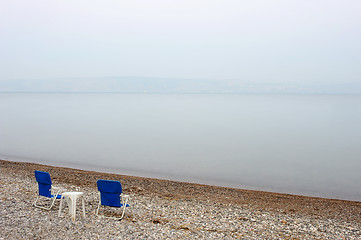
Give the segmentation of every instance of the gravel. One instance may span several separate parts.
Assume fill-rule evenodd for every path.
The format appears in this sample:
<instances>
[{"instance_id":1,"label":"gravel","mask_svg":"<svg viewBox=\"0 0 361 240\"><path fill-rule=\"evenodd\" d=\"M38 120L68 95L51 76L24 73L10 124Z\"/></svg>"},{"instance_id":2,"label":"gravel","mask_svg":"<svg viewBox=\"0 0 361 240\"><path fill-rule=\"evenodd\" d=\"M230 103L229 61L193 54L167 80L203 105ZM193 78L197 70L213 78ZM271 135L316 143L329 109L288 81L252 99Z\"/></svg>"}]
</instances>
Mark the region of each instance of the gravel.
<instances>
[{"instance_id":1,"label":"gravel","mask_svg":"<svg viewBox=\"0 0 361 240\"><path fill-rule=\"evenodd\" d=\"M317 239L361 239L361 203L357 202L317 198L217 187L195 184L101 173L49 166L30 163L22 163L0 160L1 171L0 182L1 195L0 200L0 239L162 239ZM80 203L77 207L76 222L71 220L65 207L60 218L58 216L59 200L49 212L32 206L37 194L37 187L34 176L34 169L47 171L51 174L54 186L60 186L65 188L69 191L82 191L85 195L86 219L82 219ZM131 206L127 209L124 219L120 221L96 217L95 213L99 199L98 193L96 189L96 182L98 178L118 180L122 183L125 194L130 195L131 199ZM107 215L118 215L119 209L112 208L105 211ZM47 203L45 198L42 202Z\"/></svg>"}]
</instances>

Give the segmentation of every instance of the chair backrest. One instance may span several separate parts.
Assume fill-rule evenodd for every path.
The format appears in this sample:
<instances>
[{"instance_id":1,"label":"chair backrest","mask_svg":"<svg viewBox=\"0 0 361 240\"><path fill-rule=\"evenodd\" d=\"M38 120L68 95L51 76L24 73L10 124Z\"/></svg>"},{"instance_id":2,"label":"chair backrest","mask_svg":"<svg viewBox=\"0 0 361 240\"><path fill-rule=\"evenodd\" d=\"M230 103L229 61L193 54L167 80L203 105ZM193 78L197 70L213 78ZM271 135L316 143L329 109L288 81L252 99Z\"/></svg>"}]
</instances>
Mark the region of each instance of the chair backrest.
<instances>
[{"instance_id":1,"label":"chair backrest","mask_svg":"<svg viewBox=\"0 0 361 240\"><path fill-rule=\"evenodd\" d=\"M98 180L97 183L98 191L100 192L101 204L102 205L114 207L120 207L121 205L120 199L120 195L122 192L122 187L120 182L119 181L107 180Z\"/></svg>"},{"instance_id":2,"label":"chair backrest","mask_svg":"<svg viewBox=\"0 0 361 240\"><path fill-rule=\"evenodd\" d=\"M36 170L35 173L35 177L39 187L39 195L51 198L51 187L52 183L51 181L50 174L46 172Z\"/></svg>"}]
</instances>

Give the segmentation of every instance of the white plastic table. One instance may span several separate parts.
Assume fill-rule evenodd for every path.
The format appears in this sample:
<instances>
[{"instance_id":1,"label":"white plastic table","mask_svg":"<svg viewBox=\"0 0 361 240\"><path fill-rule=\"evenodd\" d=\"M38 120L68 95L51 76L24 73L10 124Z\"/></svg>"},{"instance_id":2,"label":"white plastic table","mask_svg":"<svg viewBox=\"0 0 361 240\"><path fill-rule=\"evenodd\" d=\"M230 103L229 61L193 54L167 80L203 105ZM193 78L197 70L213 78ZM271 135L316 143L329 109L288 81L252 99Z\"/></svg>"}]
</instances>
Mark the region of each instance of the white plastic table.
<instances>
[{"instance_id":1,"label":"white plastic table","mask_svg":"<svg viewBox=\"0 0 361 240\"><path fill-rule=\"evenodd\" d=\"M85 208L84 197L83 192L63 192L62 195L59 208L58 217L60 217L63 200L65 198L67 198L67 200L69 208L69 213L73 221L75 221L76 211L76 204L77 198L82 198L83 216L84 219L85 217Z\"/></svg>"}]
</instances>

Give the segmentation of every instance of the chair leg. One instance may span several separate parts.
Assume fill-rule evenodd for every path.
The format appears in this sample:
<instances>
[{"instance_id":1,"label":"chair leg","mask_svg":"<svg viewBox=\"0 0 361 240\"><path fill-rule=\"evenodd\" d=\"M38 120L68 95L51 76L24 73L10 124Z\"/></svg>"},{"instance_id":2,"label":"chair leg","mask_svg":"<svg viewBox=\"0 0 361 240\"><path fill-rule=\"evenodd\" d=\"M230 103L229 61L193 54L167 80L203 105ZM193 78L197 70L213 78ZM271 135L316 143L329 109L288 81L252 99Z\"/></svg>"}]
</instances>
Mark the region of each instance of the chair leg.
<instances>
[{"instance_id":1,"label":"chair leg","mask_svg":"<svg viewBox=\"0 0 361 240\"><path fill-rule=\"evenodd\" d=\"M39 198L39 196L37 196L37 198L35 200L33 204L33 206L37 207L36 203Z\"/></svg>"},{"instance_id":2,"label":"chair leg","mask_svg":"<svg viewBox=\"0 0 361 240\"><path fill-rule=\"evenodd\" d=\"M99 211L101 203L99 202L96 212L96 216L99 216Z\"/></svg>"},{"instance_id":3,"label":"chair leg","mask_svg":"<svg viewBox=\"0 0 361 240\"><path fill-rule=\"evenodd\" d=\"M56 195L55 194L52 198L51 197L52 201L50 205L50 207L45 207L37 205L36 204L36 203L38 200L40 196L38 195L33 205L38 208L44 209L45 210L49 210L53 207L56 200L59 194L59 190Z\"/></svg>"},{"instance_id":4,"label":"chair leg","mask_svg":"<svg viewBox=\"0 0 361 240\"><path fill-rule=\"evenodd\" d=\"M51 204L49 208L49 210L53 207L56 200L57 199L55 195L55 198L54 196Z\"/></svg>"},{"instance_id":5,"label":"chair leg","mask_svg":"<svg viewBox=\"0 0 361 240\"><path fill-rule=\"evenodd\" d=\"M51 205L49 206L51 207L45 207L37 205L36 204L37 200L38 202L39 197L40 196L38 196L34 203L34 206L38 208L46 210L50 210L52 207L55 201L55 198L53 201Z\"/></svg>"},{"instance_id":6,"label":"chair leg","mask_svg":"<svg viewBox=\"0 0 361 240\"><path fill-rule=\"evenodd\" d=\"M121 217L107 217L104 215L99 215L99 211L101 206L101 201L99 198L99 202L96 212L96 216L98 217L102 217L111 219L120 220L124 217L126 208L126 206L129 200L129 196L128 195L123 199L125 199L125 203L124 201L122 208L124 209L122 209L122 213ZM100 198L100 193L99 196Z\"/></svg>"},{"instance_id":7,"label":"chair leg","mask_svg":"<svg viewBox=\"0 0 361 240\"><path fill-rule=\"evenodd\" d=\"M126 206L123 206L123 209L121 217L118 219L121 220L124 216L126 208Z\"/></svg>"},{"instance_id":8,"label":"chair leg","mask_svg":"<svg viewBox=\"0 0 361 240\"><path fill-rule=\"evenodd\" d=\"M110 219L119 220L123 219L123 218L125 214L126 207L125 206L121 207L124 209L122 209L122 213L121 217L108 217L104 215L99 215L99 210L101 206L99 203L96 213L96 216Z\"/></svg>"},{"instance_id":9,"label":"chair leg","mask_svg":"<svg viewBox=\"0 0 361 240\"><path fill-rule=\"evenodd\" d=\"M123 211L121 216L120 218L121 220L124 216L126 208L126 204L127 205L129 200L129 196L127 195L127 196L123 198L125 198L125 202L123 204Z\"/></svg>"},{"instance_id":10,"label":"chair leg","mask_svg":"<svg viewBox=\"0 0 361 240\"><path fill-rule=\"evenodd\" d=\"M49 209L50 210L53 206L55 202L58 197L59 195L60 197L61 188L59 188L59 189L55 195L53 195L53 200Z\"/></svg>"}]
</instances>

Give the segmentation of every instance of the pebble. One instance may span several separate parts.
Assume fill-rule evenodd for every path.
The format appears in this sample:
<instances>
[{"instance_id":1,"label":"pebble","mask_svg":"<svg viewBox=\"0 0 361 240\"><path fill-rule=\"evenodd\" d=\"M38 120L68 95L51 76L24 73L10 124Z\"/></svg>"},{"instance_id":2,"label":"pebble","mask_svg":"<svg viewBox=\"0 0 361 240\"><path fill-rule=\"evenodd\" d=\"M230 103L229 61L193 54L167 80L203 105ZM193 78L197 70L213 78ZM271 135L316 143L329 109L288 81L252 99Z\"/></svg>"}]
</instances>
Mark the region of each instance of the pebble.
<instances>
[{"instance_id":1,"label":"pebble","mask_svg":"<svg viewBox=\"0 0 361 240\"><path fill-rule=\"evenodd\" d=\"M143 191L138 188L136 192L128 193L131 197L131 206L126 212L124 219L120 221L96 217L95 213L99 197L96 188L66 184L62 185L68 190L77 189L85 193L86 218L82 219L79 204L75 223L71 220L65 207L61 217L58 217L59 201L49 212L32 206L36 196L36 183L33 178L12 172L2 168L0 178L1 187L0 206L0 240L5 239L361 239L361 225L359 221L346 222L336 219L331 219L296 213L292 210L286 213L266 210L255 210L247 205L227 204L221 202L188 198L190 199L161 197L156 195L138 194ZM108 209L108 213L117 214L116 210Z\"/></svg>"}]
</instances>

